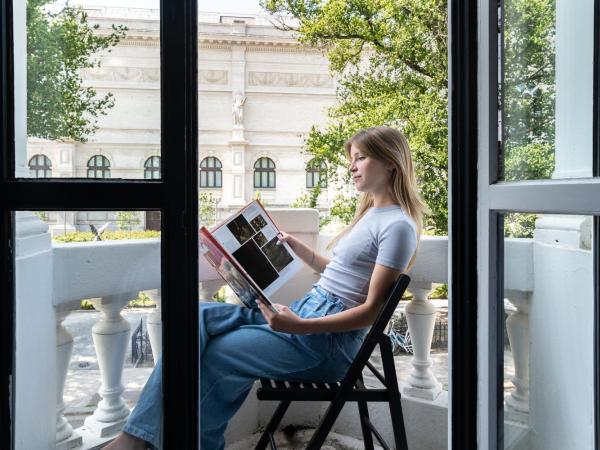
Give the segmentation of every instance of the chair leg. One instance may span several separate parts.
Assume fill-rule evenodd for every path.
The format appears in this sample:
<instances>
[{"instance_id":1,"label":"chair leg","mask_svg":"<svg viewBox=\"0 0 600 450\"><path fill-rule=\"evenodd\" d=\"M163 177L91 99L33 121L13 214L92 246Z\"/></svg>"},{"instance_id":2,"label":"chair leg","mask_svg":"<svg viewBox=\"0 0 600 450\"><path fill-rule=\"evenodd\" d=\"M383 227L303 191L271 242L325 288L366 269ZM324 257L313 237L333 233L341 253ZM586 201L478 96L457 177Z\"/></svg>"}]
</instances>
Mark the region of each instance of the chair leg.
<instances>
[{"instance_id":1,"label":"chair leg","mask_svg":"<svg viewBox=\"0 0 600 450\"><path fill-rule=\"evenodd\" d=\"M340 412L346 401L341 397L332 401L320 422L317 428L307 446L305 450L320 450Z\"/></svg>"},{"instance_id":2,"label":"chair leg","mask_svg":"<svg viewBox=\"0 0 600 450\"><path fill-rule=\"evenodd\" d=\"M271 437L276 431L281 421L291 402L292 401L287 400L280 402L255 447L255 450L262 450L266 449L267 444L271 443L272 450L277 450L273 447L274 441L272 437Z\"/></svg>"},{"instance_id":3,"label":"chair leg","mask_svg":"<svg viewBox=\"0 0 600 450\"><path fill-rule=\"evenodd\" d=\"M369 420L369 415L367 403L364 401L359 401L358 404L361 427L363 436L364 446L365 450L374 450L373 439L371 431L367 425L365 419Z\"/></svg>"},{"instance_id":4,"label":"chair leg","mask_svg":"<svg viewBox=\"0 0 600 450\"><path fill-rule=\"evenodd\" d=\"M389 406L396 447L397 450L408 450L406 433L404 423L401 402L401 397L398 386L393 355L389 339L383 339L380 343L382 362L384 373L389 394Z\"/></svg>"}]
</instances>

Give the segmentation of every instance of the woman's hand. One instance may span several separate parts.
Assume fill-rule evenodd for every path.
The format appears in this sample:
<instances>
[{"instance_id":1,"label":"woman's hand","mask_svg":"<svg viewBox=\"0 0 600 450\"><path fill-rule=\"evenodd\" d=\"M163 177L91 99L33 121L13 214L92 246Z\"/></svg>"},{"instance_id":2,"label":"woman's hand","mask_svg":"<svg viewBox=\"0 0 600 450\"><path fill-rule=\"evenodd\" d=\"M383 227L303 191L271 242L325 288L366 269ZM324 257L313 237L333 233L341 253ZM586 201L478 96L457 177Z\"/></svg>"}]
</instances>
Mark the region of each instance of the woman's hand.
<instances>
[{"instance_id":1,"label":"woman's hand","mask_svg":"<svg viewBox=\"0 0 600 450\"><path fill-rule=\"evenodd\" d=\"M280 231L277 235L278 240L278 244L285 242L295 251L296 243L296 239L291 235L285 232L280 230Z\"/></svg>"},{"instance_id":2,"label":"woman's hand","mask_svg":"<svg viewBox=\"0 0 600 450\"><path fill-rule=\"evenodd\" d=\"M274 331L291 333L296 334L303 334L308 333L306 321L292 312L287 306L279 304L274 304L278 312L274 312L261 301L257 300L258 307L268 324Z\"/></svg>"}]
</instances>

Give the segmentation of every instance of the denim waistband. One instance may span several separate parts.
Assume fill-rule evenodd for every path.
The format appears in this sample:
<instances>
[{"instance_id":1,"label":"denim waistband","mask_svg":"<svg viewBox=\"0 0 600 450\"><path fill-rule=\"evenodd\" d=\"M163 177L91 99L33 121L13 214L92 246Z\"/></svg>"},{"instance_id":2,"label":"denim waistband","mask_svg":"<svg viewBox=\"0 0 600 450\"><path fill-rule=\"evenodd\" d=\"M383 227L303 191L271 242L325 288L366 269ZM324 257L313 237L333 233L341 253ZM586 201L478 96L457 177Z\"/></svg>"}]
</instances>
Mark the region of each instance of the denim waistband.
<instances>
[{"instance_id":1,"label":"denim waistband","mask_svg":"<svg viewBox=\"0 0 600 450\"><path fill-rule=\"evenodd\" d=\"M343 307L343 309L348 309L348 307L345 303L340 297L333 293L323 288L317 284L312 284L312 291L322 299L327 301L333 303L337 304Z\"/></svg>"}]
</instances>

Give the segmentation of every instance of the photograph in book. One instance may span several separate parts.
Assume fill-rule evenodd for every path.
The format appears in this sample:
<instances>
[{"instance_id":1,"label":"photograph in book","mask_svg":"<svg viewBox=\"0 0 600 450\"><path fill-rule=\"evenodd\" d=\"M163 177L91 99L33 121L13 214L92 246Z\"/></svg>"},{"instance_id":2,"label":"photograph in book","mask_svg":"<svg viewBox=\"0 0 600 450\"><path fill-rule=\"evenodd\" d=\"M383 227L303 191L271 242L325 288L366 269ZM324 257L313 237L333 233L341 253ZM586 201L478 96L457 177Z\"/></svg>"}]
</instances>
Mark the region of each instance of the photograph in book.
<instances>
[{"instance_id":1,"label":"photograph in book","mask_svg":"<svg viewBox=\"0 0 600 450\"><path fill-rule=\"evenodd\" d=\"M279 229L259 200L254 200L235 213L211 230L211 235L243 270L244 274L248 275L259 289L268 297L280 288L296 274L303 266L302 262L287 243L279 241L277 237Z\"/></svg>"},{"instance_id":2,"label":"photograph in book","mask_svg":"<svg viewBox=\"0 0 600 450\"><path fill-rule=\"evenodd\" d=\"M286 248L280 245L279 244L277 237L276 237L263 246L262 249L264 253L275 268L278 272L281 271L286 267L293 262L293 258L290 254L286 249Z\"/></svg>"},{"instance_id":3,"label":"photograph in book","mask_svg":"<svg viewBox=\"0 0 600 450\"><path fill-rule=\"evenodd\" d=\"M228 284L244 305L250 308L256 307L255 300L262 299L270 308L275 309L267 297L258 289L253 284L242 272L230 255L219 244L205 227L202 227L199 234L200 252L210 263L214 267L217 272Z\"/></svg>"}]
</instances>

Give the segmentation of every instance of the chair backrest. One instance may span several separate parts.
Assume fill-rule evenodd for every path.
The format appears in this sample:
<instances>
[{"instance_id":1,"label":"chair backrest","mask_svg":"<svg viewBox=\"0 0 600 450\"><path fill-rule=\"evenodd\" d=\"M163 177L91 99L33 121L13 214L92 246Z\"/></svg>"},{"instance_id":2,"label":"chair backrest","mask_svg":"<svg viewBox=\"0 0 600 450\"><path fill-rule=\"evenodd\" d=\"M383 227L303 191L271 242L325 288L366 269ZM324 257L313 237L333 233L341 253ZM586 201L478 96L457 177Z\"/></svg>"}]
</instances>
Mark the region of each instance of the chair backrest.
<instances>
[{"instance_id":1,"label":"chair backrest","mask_svg":"<svg viewBox=\"0 0 600 450\"><path fill-rule=\"evenodd\" d=\"M410 282L410 277L402 273L393 286L381 310L365 338L355 358L342 382L342 383L349 382L353 385L356 378L361 374L375 347L383 339L388 339L384 331L396 308Z\"/></svg>"}]
</instances>

